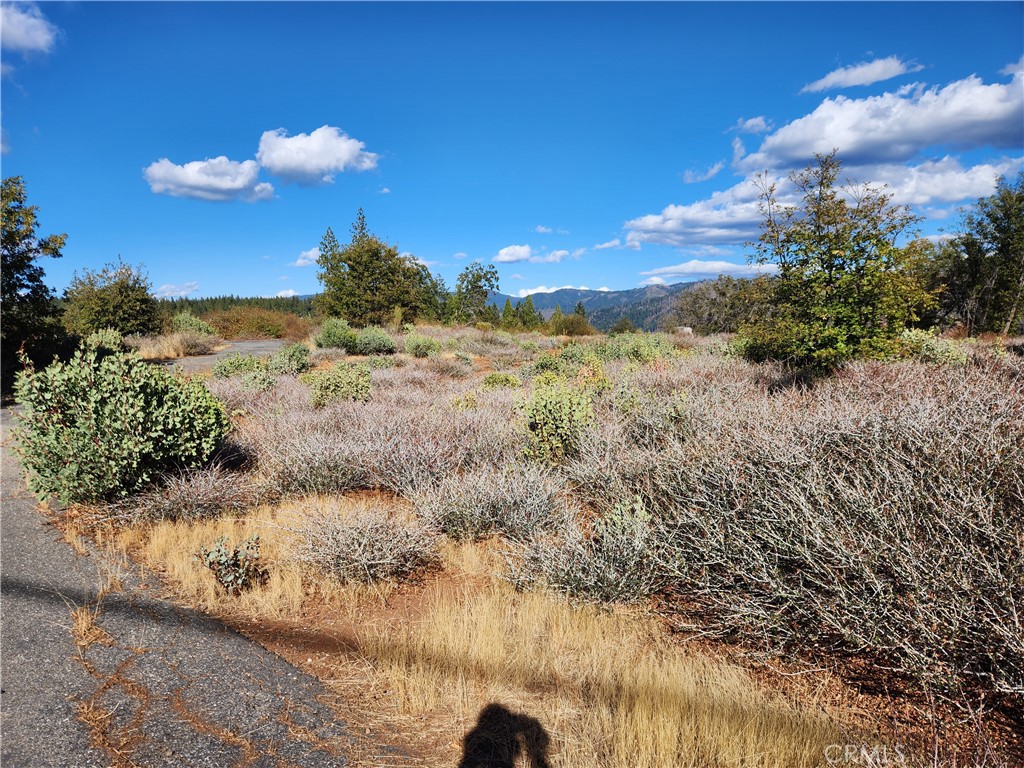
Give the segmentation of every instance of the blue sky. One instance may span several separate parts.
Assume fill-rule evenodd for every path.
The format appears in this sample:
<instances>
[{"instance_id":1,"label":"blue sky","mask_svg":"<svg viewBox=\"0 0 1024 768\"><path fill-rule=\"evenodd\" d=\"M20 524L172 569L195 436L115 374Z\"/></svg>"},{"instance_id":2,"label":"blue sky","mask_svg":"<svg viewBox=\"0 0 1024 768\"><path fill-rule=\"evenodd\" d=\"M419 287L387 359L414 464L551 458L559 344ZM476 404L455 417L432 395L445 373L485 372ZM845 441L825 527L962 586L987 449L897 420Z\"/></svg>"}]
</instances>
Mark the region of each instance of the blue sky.
<instances>
[{"instance_id":1,"label":"blue sky","mask_svg":"<svg viewBox=\"0 0 1024 768\"><path fill-rule=\"evenodd\" d=\"M41 234L68 232L64 259L43 261L48 283L63 291L76 269L96 269L118 257L144 266L158 295L285 295L317 292L315 249L328 225L344 243L358 207L364 208L370 230L426 263L450 285L472 259L495 264L507 294L565 286L618 289L749 272L744 243L757 237L756 175L764 170L778 180L835 146L851 179L890 184L894 196L926 217L924 235L955 228L958 208L992 192L997 174L1015 175L1024 165L1024 3L243 3L2 3L2 175L23 175L30 202L40 207Z\"/></svg>"}]
</instances>

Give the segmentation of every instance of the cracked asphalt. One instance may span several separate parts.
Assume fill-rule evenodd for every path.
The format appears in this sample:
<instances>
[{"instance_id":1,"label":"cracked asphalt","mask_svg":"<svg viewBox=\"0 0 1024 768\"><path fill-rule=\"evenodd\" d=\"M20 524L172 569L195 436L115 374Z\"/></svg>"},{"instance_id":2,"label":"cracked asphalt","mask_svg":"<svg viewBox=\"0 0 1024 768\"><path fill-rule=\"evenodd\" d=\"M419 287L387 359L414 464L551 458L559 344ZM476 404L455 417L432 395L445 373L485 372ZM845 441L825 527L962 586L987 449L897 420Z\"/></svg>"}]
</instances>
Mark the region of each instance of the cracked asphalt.
<instances>
[{"instance_id":1,"label":"cracked asphalt","mask_svg":"<svg viewBox=\"0 0 1024 768\"><path fill-rule=\"evenodd\" d=\"M217 621L154 596L131 571L117 573L124 590L103 593L110 567L99 553L76 554L26 489L9 439L14 413L4 408L0 414L0 505L0 763L6 768L121 766L188 766L277 768L345 766L353 739L326 703L329 694L320 682ZM79 648L72 632L72 610L85 607L95 616L95 643Z\"/></svg>"}]
</instances>

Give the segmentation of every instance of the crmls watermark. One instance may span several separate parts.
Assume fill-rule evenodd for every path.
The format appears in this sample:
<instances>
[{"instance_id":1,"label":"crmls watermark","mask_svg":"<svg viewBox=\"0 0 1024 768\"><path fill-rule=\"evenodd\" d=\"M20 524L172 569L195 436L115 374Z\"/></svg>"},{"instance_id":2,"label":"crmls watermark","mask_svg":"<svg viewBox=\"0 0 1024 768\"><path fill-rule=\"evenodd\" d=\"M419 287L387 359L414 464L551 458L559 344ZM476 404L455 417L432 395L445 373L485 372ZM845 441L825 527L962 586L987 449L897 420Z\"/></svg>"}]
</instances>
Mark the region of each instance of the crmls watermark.
<instances>
[{"instance_id":1,"label":"crmls watermark","mask_svg":"<svg viewBox=\"0 0 1024 768\"><path fill-rule=\"evenodd\" d=\"M829 766L863 766L867 768L878 768L907 765L907 758L901 746L850 744L833 744L827 746L824 751L825 764Z\"/></svg>"}]
</instances>

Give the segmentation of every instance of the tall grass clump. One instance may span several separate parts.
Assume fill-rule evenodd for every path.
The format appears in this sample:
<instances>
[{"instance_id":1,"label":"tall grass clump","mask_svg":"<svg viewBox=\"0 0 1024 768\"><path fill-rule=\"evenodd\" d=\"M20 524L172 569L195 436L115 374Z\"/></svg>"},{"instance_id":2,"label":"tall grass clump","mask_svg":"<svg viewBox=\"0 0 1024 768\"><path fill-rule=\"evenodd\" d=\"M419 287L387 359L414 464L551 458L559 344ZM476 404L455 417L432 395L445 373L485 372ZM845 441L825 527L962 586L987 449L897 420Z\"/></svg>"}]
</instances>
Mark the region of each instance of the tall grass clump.
<instances>
[{"instance_id":1,"label":"tall grass clump","mask_svg":"<svg viewBox=\"0 0 1024 768\"><path fill-rule=\"evenodd\" d=\"M67 363L55 362L40 372L28 366L15 383L16 400L24 407L15 433L16 449L26 470L29 488L42 499L54 493L62 503L89 502L124 496L147 485L165 471L203 465L226 436L230 423L221 405L198 380L187 379L146 363L135 354L102 354L97 347L82 346Z\"/></svg>"},{"instance_id":2,"label":"tall grass clump","mask_svg":"<svg viewBox=\"0 0 1024 768\"><path fill-rule=\"evenodd\" d=\"M367 583L408 578L437 560L436 537L422 522L401 518L392 510L378 505L341 502L331 502L321 505L311 505L303 516L301 525L293 529L297 542L295 553L297 559L308 564L319 573L343 583Z\"/></svg>"}]
</instances>

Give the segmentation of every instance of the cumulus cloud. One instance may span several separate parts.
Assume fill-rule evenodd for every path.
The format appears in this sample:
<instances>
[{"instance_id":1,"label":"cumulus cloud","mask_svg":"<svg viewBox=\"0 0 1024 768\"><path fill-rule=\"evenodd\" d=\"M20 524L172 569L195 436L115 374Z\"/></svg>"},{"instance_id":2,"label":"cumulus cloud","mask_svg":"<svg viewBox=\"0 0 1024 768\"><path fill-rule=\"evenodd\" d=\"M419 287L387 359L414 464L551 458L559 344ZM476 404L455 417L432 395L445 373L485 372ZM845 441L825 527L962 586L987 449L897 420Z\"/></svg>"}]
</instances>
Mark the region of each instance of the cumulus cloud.
<instances>
[{"instance_id":1,"label":"cumulus cloud","mask_svg":"<svg viewBox=\"0 0 1024 768\"><path fill-rule=\"evenodd\" d=\"M947 155L940 159L931 160L912 166L894 164L858 169L858 174L870 179L874 182L887 184L895 200L902 204L918 206L973 200L991 195L994 191L997 177L1001 176L1010 177L1024 169L1024 157L1006 157L965 168L958 158Z\"/></svg>"},{"instance_id":2,"label":"cumulus cloud","mask_svg":"<svg viewBox=\"0 0 1024 768\"><path fill-rule=\"evenodd\" d=\"M493 261L497 263L511 263L527 261L532 257L532 248L528 245L510 245L499 250L498 254L494 257Z\"/></svg>"},{"instance_id":3,"label":"cumulus cloud","mask_svg":"<svg viewBox=\"0 0 1024 768\"><path fill-rule=\"evenodd\" d=\"M196 291L199 287L199 283L195 281L191 281L180 285L164 284L157 289L154 293L155 298L179 298L184 297Z\"/></svg>"},{"instance_id":4,"label":"cumulus cloud","mask_svg":"<svg viewBox=\"0 0 1024 768\"><path fill-rule=\"evenodd\" d=\"M275 296L278 298L289 298L294 297L300 295L297 291L293 289L286 289L278 292Z\"/></svg>"},{"instance_id":5,"label":"cumulus cloud","mask_svg":"<svg viewBox=\"0 0 1024 768\"><path fill-rule=\"evenodd\" d=\"M453 253L453 258L456 259L463 259L468 258L468 254L464 252L458 252L454 254Z\"/></svg>"},{"instance_id":6,"label":"cumulus cloud","mask_svg":"<svg viewBox=\"0 0 1024 768\"><path fill-rule=\"evenodd\" d=\"M987 84L974 75L941 87L913 86L862 99L851 99L841 96L825 100L812 112L787 124L768 136L757 151L743 158L740 164L743 169L753 172L763 169L802 165L815 153L826 153L837 147L845 163L860 164L908 161L929 146L952 146L966 149L987 146L1015 148L1024 143L1024 88L1019 70L1008 84Z\"/></svg>"},{"instance_id":7,"label":"cumulus cloud","mask_svg":"<svg viewBox=\"0 0 1024 768\"><path fill-rule=\"evenodd\" d=\"M710 198L686 205L669 205L659 213L642 216L626 222L628 232L626 242L628 247L637 247L644 242L680 246L707 244L730 244L756 239L762 217L758 209L758 187L749 179L725 190L713 193ZM784 190L784 180L778 180L780 188Z\"/></svg>"},{"instance_id":8,"label":"cumulus cloud","mask_svg":"<svg viewBox=\"0 0 1024 768\"><path fill-rule=\"evenodd\" d=\"M233 161L224 156L178 165L165 158L153 163L144 170L144 176L154 193L205 200L221 201L234 200L256 201L270 199L273 194L272 184L258 181L259 169L255 161L251 160L240 162Z\"/></svg>"},{"instance_id":9,"label":"cumulus cloud","mask_svg":"<svg viewBox=\"0 0 1024 768\"><path fill-rule=\"evenodd\" d=\"M379 194L386 195L386 194L390 194L391 192L390 188L386 187L382 187L379 191Z\"/></svg>"},{"instance_id":10,"label":"cumulus cloud","mask_svg":"<svg viewBox=\"0 0 1024 768\"><path fill-rule=\"evenodd\" d=\"M756 134L765 133L771 130L772 126L771 122L762 115L747 119L741 117L731 129L733 131L750 134Z\"/></svg>"},{"instance_id":11,"label":"cumulus cloud","mask_svg":"<svg viewBox=\"0 0 1024 768\"><path fill-rule=\"evenodd\" d=\"M537 225L534 229L535 232L543 234L548 234L553 232L552 228L541 225Z\"/></svg>"},{"instance_id":12,"label":"cumulus cloud","mask_svg":"<svg viewBox=\"0 0 1024 768\"><path fill-rule=\"evenodd\" d=\"M617 238L612 240L611 240L594 246L594 250L602 250L606 249L617 248L621 246L621 240Z\"/></svg>"},{"instance_id":13,"label":"cumulus cloud","mask_svg":"<svg viewBox=\"0 0 1024 768\"><path fill-rule=\"evenodd\" d=\"M47 19L35 3L4 3L0 7L0 44L9 51L16 51L23 54L34 53L48 53L52 50L60 30Z\"/></svg>"},{"instance_id":14,"label":"cumulus cloud","mask_svg":"<svg viewBox=\"0 0 1024 768\"><path fill-rule=\"evenodd\" d=\"M315 265L320 255L319 247L315 247L301 252L296 261L291 264L291 266L300 267Z\"/></svg>"},{"instance_id":15,"label":"cumulus cloud","mask_svg":"<svg viewBox=\"0 0 1024 768\"><path fill-rule=\"evenodd\" d=\"M332 182L336 174L349 170L362 171L376 168L378 154L364 151L364 143L347 135L338 128L325 125L308 134L302 133L290 137L284 128L264 132L260 140L257 155L258 162L270 172L287 180L305 184L318 184Z\"/></svg>"},{"instance_id":16,"label":"cumulus cloud","mask_svg":"<svg viewBox=\"0 0 1024 768\"><path fill-rule=\"evenodd\" d=\"M924 67L918 64L905 62L895 56L891 56L836 69L822 78L803 87L800 93L812 93L853 86L864 86L890 79L905 74L920 71Z\"/></svg>"},{"instance_id":17,"label":"cumulus cloud","mask_svg":"<svg viewBox=\"0 0 1024 768\"><path fill-rule=\"evenodd\" d=\"M684 172L683 177L684 182L688 184L706 181L713 178L723 169L725 165L723 161L719 161L704 171L688 170Z\"/></svg>"},{"instance_id":18,"label":"cumulus cloud","mask_svg":"<svg viewBox=\"0 0 1024 768\"><path fill-rule=\"evenodd\" d=\"M761 274L774 272L774 265L747 264L740 264L718 260L691 259L680 264L658 268L639 273L649 278L641 284L648 285L663 285L671 282L690 281L696 281L716 278L720 275L727 275L735 277L751 277Z\"/></svg>"}]
</instances>

